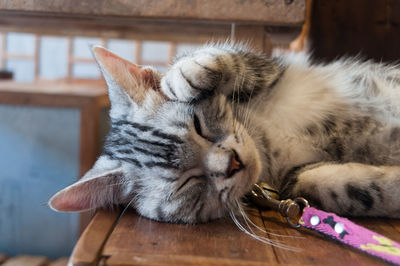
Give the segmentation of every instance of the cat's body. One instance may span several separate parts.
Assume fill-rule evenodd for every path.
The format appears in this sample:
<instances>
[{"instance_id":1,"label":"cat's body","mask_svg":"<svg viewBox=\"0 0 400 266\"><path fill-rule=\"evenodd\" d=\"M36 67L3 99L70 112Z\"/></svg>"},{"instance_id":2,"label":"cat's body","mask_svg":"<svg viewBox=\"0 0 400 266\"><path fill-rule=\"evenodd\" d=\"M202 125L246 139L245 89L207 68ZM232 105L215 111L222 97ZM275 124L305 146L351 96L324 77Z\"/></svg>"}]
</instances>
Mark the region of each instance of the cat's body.
<instances>
[{"instance_id":1,"label":"cat's body","mask_svg":"<svg viewBox=\"0 0 400 266\"><path fill-rule=\"evenodd\" d=\"M265 181L280 191L282 198L302 196L323 209L346 215L359 215L400 217L400 72L399 68L371 63L361 63L353 60L339 61L326 65L311 65L304 54L291 54L269 59L262 55L246 51L238 47L225 45L206 47L179 59L161 80L159 73L149 70L132 70L132 66L100 48L95 48L95 53L109 86L112 128L107 139L104 153L83 180L57 194L50 203L54 208L64 210L79 210L116 203L131 203L142 215L162 221L194 223L220 217L229 209L234 209L238 200L258 181ZM88 194L85 189L96 190L95 196Z\"/></svg>"}]
</instances>

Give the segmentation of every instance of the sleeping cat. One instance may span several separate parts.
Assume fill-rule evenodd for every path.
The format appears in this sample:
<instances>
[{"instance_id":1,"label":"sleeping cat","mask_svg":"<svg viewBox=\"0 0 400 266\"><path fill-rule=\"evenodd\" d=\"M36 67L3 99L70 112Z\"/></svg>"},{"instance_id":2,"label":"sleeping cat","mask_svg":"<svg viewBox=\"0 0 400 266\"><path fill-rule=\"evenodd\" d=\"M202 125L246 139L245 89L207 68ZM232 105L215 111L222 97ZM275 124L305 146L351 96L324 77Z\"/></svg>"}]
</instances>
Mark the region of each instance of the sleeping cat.
<instances>
[{"instance_id":1,"label":"sleeping cat","mask_svg":"<svg viewBox=\"0 0 400 266\"><path fill-rule=\"evenodd\" d=\"M109 90L111 127L103 152L91 170L79 181L56 194L49 203L53 209L61 211L80 211L117 204L129 204L144 216L163 222L198 223L221 217L237 208L237 203L251 188L255 182L265 181L280 191L281 198L304 196L314 206L343 215L400 217L400 127L400 69L393 66L350 60L341 60L325 65L312 65L304 54L290 54L269 58L240 46L224 44L207 46L178 58L164 76L151 68L137 66L98 46L93 47L93 52L108 85Z\"/></svg>"}]
</instances>

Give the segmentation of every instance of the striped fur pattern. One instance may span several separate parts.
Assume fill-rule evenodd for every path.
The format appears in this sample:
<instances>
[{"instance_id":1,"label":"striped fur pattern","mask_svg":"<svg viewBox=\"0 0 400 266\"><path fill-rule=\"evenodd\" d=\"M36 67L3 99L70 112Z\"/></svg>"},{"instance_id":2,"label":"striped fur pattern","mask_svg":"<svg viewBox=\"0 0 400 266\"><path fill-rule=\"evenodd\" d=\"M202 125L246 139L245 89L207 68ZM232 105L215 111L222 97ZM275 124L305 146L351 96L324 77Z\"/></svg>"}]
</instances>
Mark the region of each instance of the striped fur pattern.
<instances>
[{"instance_id":1,"label":"striped fur pattern","mask_svg":"<svg viewBox=\"0 0 400 266\"><path fill-rule=\"evenodd\" d=\"M140 103L129 96L98 57L99 64L108 83L111 103L111 128L102 154L91 171L81 181L58 193L49 204L59 210L78 210L114 204L130 204L145 216L159 221L192 223L203 222L223 216L237 208L236 202L258 181L266 181L280 191L282 198L304 196L315 206L343 215L400 217L400 71L399 67L354 60L341 60L325 65L312 64L305 54L280 54L270 58L239 45L209 45L178 58L164 77L154 72L153 88L135 88L142 91L150 91ZM88 182L94 190L82 196L79 187ZM100 186L96 180L103 180Z\"/></svg>"}]
</instances>

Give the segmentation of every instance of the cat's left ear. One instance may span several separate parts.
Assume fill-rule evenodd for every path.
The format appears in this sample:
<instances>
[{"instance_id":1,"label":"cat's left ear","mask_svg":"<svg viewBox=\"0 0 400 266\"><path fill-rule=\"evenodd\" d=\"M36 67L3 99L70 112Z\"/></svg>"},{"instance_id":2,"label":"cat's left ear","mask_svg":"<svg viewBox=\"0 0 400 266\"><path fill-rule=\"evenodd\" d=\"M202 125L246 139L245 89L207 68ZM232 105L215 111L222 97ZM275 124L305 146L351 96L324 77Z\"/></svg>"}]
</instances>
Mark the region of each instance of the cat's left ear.
<instances>
[{"instance_id":1,"label":"cat's left ear","mask_svg":"<svg viewBox=\"0 0 400 266\"><path fill-rule=\"evenodd\" d=\"M160 87L161 73L150 67L144 67L136 65L114 54L108 50L100 46L93 46L92 48L93 54L107 83L109 91L109 96L111 104L111 113L113 109L120 108L129 107L133 102L140 106L147 100L158 102L166 100L166 96L161 92Z\"/></svg>"},{"instance_id":2,"label":"cat's left ear","mask_svg":"<svg viewBox=\"0 0 400 266\"><path fill-rule=\"evenodd\" d=\"M101 156L92 169L83 177L78 181L55 194L49 201L49 205L53 210L65 212L75 212L84 211L92 209L110 206L117 204L121 204L129 200L129 193L126 193L126 189L133 185L132 181L127 181L124 176L123 171L120 166L104 168L104 166L108 164L107 159Z\"/></svg>"}]
</instances>

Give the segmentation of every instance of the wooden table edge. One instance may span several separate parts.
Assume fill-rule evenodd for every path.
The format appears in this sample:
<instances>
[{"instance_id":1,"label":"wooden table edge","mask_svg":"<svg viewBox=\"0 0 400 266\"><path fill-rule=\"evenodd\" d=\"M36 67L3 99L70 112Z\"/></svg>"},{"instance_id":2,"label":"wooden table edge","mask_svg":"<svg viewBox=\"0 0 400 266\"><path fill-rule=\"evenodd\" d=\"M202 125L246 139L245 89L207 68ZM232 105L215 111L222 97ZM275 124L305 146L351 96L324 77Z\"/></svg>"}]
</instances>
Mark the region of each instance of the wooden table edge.
<instances>
[{"instance_id":1,"label":"wooden table edge","mask_svg":"<svg viewBox=\"0 0 400 266\"><path fill-rule=\"evenodd\" d=\"M108 265L112 266L117 265L231 265L276 265L278 264L268 261L262 261L238 259L233 258L231 259L226 258L210 257L203 256L181 255L160 255L154 254L150 255L138 254L123 254L119 253L117 258L112 256L107 259L107 254L104 254L104 265Z\"/></svg>"},{"instance_id":2,"label":"wooden table edge","mask_svg":"<svg viewBox=\"0 0 400 266\"><path fill-rule=\"evenodd\" d=\"M103 210L98 210L89 224L80 237L74 248L69 261L69 265L79 266L84 265L97 265L99 260L101 259L101 254L102 250L108 238L111 234L117 223L120 216L120 211L118 210L111 211Z\"/></svg>"}]
</instances>

